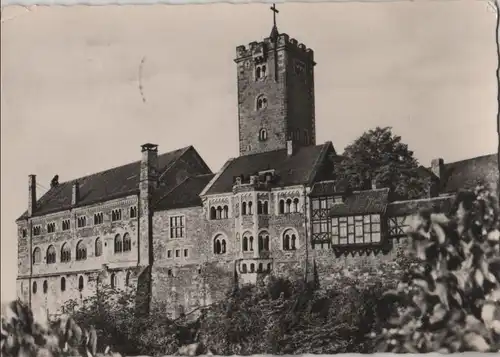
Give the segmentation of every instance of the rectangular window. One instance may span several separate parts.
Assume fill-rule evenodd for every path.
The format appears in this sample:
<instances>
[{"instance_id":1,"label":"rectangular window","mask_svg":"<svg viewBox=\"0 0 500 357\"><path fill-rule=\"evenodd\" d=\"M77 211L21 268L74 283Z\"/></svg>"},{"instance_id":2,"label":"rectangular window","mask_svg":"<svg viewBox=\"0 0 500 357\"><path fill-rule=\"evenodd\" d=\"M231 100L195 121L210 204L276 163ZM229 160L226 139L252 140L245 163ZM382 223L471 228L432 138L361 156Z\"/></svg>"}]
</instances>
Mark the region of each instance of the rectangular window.
<instances>
[{"instance_id":1,"label":"rectangular window","mask_svg":"<svg viewBox=\"0 0 500 357\"><path fill-rule=\"evenodd\" d=\"M167 258L172 258L172 250L167 250Z\"/></svg>"},{"instance_id":2,"label":"rectangular window","mask_svg":"<svg viewBox=\"0 0 500 357\"><path fill-rule=\"evenodd\" d=\"M171 217L170 218L170 237L173 238L183 238L185 232L184 216L173 216Z\"/></svg>"},{"instance_id":3,"label":"rectangular window","mask_svg":"<svg viewBox=\"0 0 500 357\"><path fill-rule=\"evenodd\" d=\"M27 230L26 229L22 229L22 237L25 238L27 237Z\"/></svg>"},{"instance_id":4,"label":"rectangular window","mask_svg":"<svg viewBox=\"0 0 500 357\"><path fill-rule=\"evenodd\" d=\"M176 249L175 252L175 257L178 258L180 257L180 249Z\"/></svg>"},{"instance_id":5,"label":"rectangular window","mask_svg":"<svg viewBox=\"0 0 500 357\"><path fill-rule=\"evenodd\" d=\"M365 215L363 216L354 216L334 218L331 219L332 225L331 229L332 233L332 244L336 245L355 244L380 243L381 239L380 215Z\"/></svg>"},{"instance_id":6,"label":"rectangular window","mask_svg":"<svg viewBox=\"0 0 500 357\"><path fill-rule=\"evenodd\" d=\"M184 249L184 257L188 257L188 249Z\"/></svg>"},{"instance_id":7,"label":"rectangular window","mask_svg":"<svg viewBox=\"0 0 500 357\"><path fill-rule=\"evenodd\" d=\"M39 236L41 233L41 226L37 225L38 226L34 226L33 229L33 236Z\"/></svg>"},{"instance_id":8,"label":"rectangular window","mask_svg":"<svg viewBox=\"0 0 500 357\"><path fill-rule=\"evenodd\" d=\"M68 219L66 219L62 221L62 230L65 231L69 230L70 228L70 220Z\"/></svg>"}]
</instances>

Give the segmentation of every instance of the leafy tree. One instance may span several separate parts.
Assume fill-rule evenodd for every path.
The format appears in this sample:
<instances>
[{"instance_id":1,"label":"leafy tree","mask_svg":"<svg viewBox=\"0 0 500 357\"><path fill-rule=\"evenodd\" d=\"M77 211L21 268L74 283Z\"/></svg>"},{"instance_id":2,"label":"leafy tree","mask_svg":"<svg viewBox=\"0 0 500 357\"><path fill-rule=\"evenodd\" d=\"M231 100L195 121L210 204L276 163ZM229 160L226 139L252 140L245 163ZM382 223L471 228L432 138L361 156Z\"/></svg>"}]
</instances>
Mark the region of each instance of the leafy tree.
<instances>
[{"instance_id":1,"label":"leafy tree","mask_svg":"<svg viewBox=\"0 0 500 357\"><path fill-rule=\"evenodd\" d=\"M377 127L366 132L351 144L346 147L342 156L334 158L334 173L337 180L346 184L350 189L368 188L373 179L378 187L390 188L393 196L399 199L409 199L420 198L425 195L430 183L430 178L422 172L417 161L413 156L413 152L409 150L407 145L401 142L401 136L393 135L391 127L381 128Z\"/></svg>"},{"instance_id":2,"label":"leafy tree","mask_svg":"<svg viewBox=\"0 0 500 357\"><path fill-rule=\"evenodd\" d=\"M463 192L458 195L453 212L448 218L445 214L423 213L415 220L411 233L414 243L413 252L421 263L414 266L408 280L399 284L396 290L387 292L383 300L381 312L390 316L384 329L373 333L381 351L394 352L426 353L431 352L461 352L465 351L496 352L500 351L500 240L498 206L497 198L482 188L478 188L473 192Z\"/></svg>"}]
</instances>

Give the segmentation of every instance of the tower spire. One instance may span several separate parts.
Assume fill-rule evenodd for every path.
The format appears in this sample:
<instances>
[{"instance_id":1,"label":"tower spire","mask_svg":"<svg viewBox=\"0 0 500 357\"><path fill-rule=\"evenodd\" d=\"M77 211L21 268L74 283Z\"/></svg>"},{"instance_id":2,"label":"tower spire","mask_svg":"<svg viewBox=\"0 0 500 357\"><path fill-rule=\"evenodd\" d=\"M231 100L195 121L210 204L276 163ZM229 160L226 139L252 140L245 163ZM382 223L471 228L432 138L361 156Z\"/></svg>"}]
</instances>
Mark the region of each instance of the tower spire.
<instances>
[{"instance_id":1,"label":"tower spire","mask_svg":"<svg viewBox=\"0 0 500 357\"><path fill-rule=\"evenodd\" d=\"M279 33L277 28L276 21L276 14L280 12L279 11L276 7L274 3L273 4L272 8L271 6L270 8L273 13L273 25L270 37L274 40L276 39Z\"/></svg>"}]
</instances>

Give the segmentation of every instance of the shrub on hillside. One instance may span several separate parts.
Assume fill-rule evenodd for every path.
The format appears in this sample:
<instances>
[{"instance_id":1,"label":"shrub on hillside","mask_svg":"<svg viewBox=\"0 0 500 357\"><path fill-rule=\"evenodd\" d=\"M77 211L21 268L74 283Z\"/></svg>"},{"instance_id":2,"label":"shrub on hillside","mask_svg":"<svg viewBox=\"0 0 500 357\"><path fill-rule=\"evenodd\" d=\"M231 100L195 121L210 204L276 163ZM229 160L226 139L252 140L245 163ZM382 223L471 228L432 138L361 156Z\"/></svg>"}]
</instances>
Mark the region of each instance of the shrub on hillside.
<instances>
[{"instance_id":1,"label":"shrub on hillside","mask_svg":"<svg viewBox=\"0 0 500 357\"><path fill-rule=\"evenodd\" d=\"M400 283L396 289L386 293L381 307L388 307L380 311L390 316L384 329L373 334L380 350L388 352L409 352L413 353L478 351L483 352L500 350L500 243L499 222L497 198L482 188L478 188L473 192L463 192L458 195L452 214L448 217L443 214L423 213L415 220L410 234L413 239L413 251L421 263L413 267L407 281Z\"/></svg>"},{"instance_id":2,"label":"shrub on hillside","mask_svg":"<svg viewBox=\"0 0 500 357\"><path fill-rule=\"evenodd\" d=\"M347 279L328 289L317 289L313 286L299 281L291 282L284 279L270 278L266 283L258 286L246 286L228 295L226 299L206 311L200 322L200 341L217 354L255 354L262 353L285 354L318 353L371 352L373 348L365 337L378 322L375 312L378 300L385 289L381 281L368 285L361 285L357 279Z\"/></svg>"}]
</instances>

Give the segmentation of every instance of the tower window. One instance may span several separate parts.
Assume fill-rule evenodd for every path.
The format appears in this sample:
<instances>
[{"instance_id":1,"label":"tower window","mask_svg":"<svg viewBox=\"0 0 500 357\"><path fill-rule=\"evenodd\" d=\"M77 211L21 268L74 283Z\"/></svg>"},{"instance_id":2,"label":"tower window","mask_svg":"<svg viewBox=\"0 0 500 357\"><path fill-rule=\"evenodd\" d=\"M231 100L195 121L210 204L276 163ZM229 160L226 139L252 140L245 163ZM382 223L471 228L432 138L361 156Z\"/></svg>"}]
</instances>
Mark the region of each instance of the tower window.
<instances>
[{"instance_id":1,"label":"tower window","mask_svg":"<svg viewBox=\"0 0 500 357\"><path fill-rule=\"evenodd\" d=\"M261 129L259 132L259 139L260 141L264 141L267 140L268 135L267 134L267 130L265 129Z\"/></svg>"},{"instance_id":2,"label":"tower window","mask_svg":"<svg viewBox=\"0 0 500 357\"><path fill-rule=\"evenodd\" d=\"M304 130L304 143L305 145L309 145L309 138L308 131L306 130Z\"/></svg>"},{"instance_id":3,"label":"tower window","mask_svg":"<svg viewBox=\"0 0 500 357\"><path fill-rule=\"evenodd\" d=\"M296 62L295 60L295 73L298 75L302 75L305 71L305 64L302 62L297 60Z\"/></svg>"},{"instance_id":4,"label":"tower window","mask_svg":"<svg viewBox=\"0 0 500 357\"><path fill-rule=\"evenodd\" d=\"M256 80L260 80L264 79L267 75L267 68L266 64L260 64L255 66L255 76Z\"/></svg>"},{"instance_id":5,"label":"tower window","mask_svg":"<svg viewBox=\"0 0 500 357\"><path fill-rule=\"evenodd\" d=\"M256 106L257 110L261 110L267 107L268 102L267 98L263 95L261 95L257 97Z\"/></svg>"}]
</instances>

